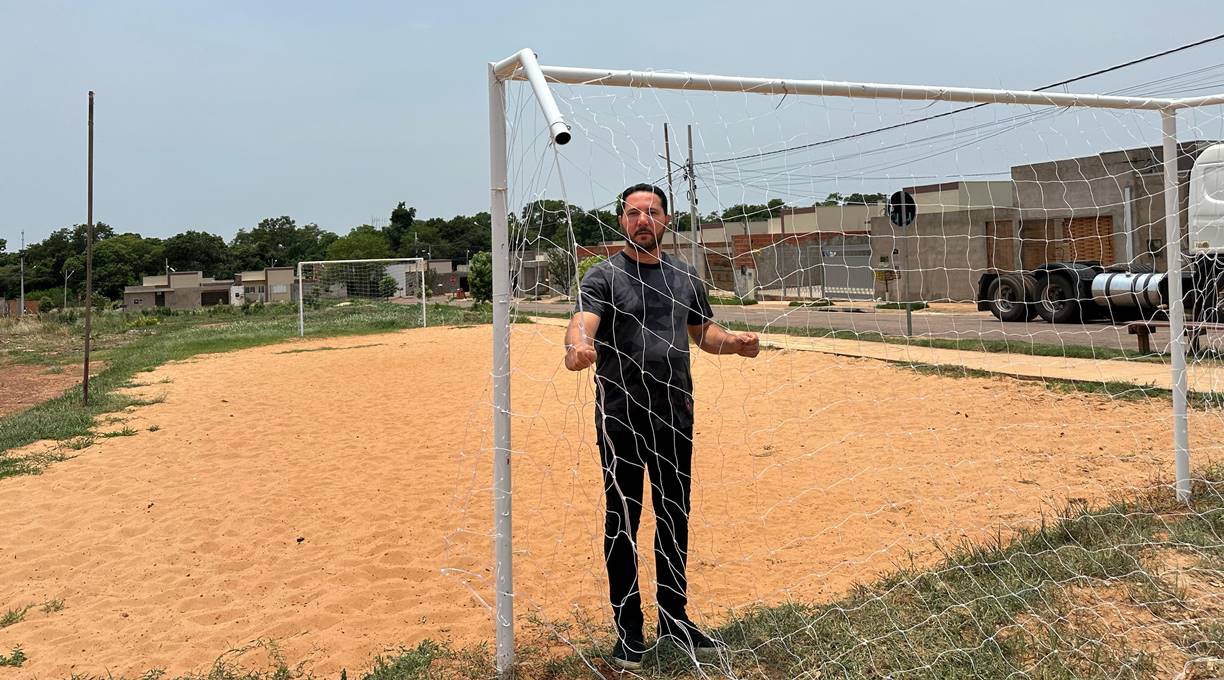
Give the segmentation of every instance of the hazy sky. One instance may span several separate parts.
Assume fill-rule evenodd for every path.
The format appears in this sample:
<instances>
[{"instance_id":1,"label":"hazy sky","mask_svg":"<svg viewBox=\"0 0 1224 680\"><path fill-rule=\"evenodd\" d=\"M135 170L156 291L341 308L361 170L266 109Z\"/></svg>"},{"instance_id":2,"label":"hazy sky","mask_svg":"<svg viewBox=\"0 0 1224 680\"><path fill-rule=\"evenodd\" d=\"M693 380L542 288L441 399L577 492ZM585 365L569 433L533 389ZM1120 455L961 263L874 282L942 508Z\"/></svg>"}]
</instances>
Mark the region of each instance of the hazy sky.
<instances>
[{"instance_id":1,"label":"hazy sky","mask_svg":"<svg viewBox=\"0 0 1224 680\"><path fill-rule=\"evenodd\" d=\"M56 228L85 221L85 92L97 91L95 216L120 230L163 237L191 227L229 236L267 216L285 215L343 233L356 224L385 219L397 200L417 206L419 216L446 216L488 209L486 63L530 46L546 64L886 82L1029 88L1212 35L1224 26L1224 2L1210 0L1163 3L1121 1L856 3L776 2L635 3L321 2L75 2L0 0L0 234L15 251L20 229L34 242ZM1087 92L1128 85L1224 63L1223 40L1102 84L1074 88ZM710 123L699 110L692 120Z\"/></svg>"}]
</instances>

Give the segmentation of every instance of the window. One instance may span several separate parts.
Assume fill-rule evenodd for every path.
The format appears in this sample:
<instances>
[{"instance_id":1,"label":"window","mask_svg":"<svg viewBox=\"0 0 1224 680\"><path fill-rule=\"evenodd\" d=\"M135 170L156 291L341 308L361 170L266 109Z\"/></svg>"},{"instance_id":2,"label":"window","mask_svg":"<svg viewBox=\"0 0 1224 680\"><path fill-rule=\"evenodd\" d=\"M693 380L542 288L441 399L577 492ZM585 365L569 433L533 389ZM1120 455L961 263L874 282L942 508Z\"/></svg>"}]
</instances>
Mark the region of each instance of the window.
<instances>
[{"instance_id":1,"label":"window","mask_svg":"<svg viewBox=\"0 0 1224 680\"><path fill-rule=\"evenodd\" d=\"M272 293L279 294L288 293L288 286L285 284L274 284L272 287Z\"/></svg>"}]
</instances>

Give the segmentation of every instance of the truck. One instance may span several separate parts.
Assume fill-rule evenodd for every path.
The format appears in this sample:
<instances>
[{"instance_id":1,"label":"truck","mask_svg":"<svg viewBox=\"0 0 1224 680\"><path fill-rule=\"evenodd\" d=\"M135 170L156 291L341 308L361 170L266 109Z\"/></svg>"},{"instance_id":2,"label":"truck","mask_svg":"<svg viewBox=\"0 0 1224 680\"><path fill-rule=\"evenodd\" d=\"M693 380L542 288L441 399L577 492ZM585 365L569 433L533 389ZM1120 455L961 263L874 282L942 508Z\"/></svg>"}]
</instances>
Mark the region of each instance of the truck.
<instances>
[{"instance_id":1,"label":"truck","mask_svg":"<svg viewBox=\"0 0 1224 680\"><path fill-rule=\"evenodd\" d=\"M1169 275L1146 265L1106 264L1096 261L1053 261L1043 263L1031 270L1013 271L991 270L981 275L977 288L977 309L990 312L1001 321L1027 321L1039 318L1051 323L1075 323L1101 319L1117 322L1139 319L1153 319L1167 312L1169 301ZM1221 305L1224 286L1224 142L1207 147L1197 158L1191 171L1188 228L1190 250L1183 259L1182 290L1188 320L1209 323L1224 321L1224 309Z\"/></svg>"}]
</instances>

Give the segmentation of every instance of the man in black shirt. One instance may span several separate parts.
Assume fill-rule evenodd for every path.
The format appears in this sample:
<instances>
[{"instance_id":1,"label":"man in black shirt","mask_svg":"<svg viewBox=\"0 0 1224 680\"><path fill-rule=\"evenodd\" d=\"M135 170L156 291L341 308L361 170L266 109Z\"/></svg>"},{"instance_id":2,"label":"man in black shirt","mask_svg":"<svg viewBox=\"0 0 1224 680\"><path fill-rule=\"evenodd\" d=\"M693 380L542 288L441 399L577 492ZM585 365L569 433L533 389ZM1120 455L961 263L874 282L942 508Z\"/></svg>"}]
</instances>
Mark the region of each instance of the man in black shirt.
<instances>
[{"instance_id":1,"label":"man in black shirt","mask_svg":"<svg viewBox=\"0 0 1224 680\"><path fill-rule=\"evenodd\" d=\"M688 339L707 352L755 357L760 347L754 333L731 333L713 323L705 285L690 265L661 253L660 244L669 220L665 195L658 187L641 183L624 190L617 203L617 215L627 243L622 251L591 268L581 282L576 311L567 329L565 366L574 372L595 365L597 438L603 467L606 502L604 549L618 642L612 657L622 668L639 669L645 645L635 542L642 509L644 468L649 474L656 523L655 548L660 638L670 637L695 656L717 651L718 645L688 619L686 570L692 451L693 397Z\"/></svg>"}]
</instances>

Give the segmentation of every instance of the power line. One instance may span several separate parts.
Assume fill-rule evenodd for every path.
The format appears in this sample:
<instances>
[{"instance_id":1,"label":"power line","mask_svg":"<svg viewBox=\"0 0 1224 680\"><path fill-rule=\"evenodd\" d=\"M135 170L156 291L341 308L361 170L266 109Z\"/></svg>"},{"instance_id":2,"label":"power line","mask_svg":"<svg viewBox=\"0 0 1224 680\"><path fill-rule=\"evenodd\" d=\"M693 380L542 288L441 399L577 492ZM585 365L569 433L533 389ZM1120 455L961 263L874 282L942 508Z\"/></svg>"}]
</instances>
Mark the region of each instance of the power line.
<instances>
[{"instance_id":1,"label":"power line","mask_svg":"<svg viewBox=\"0 0 1224 680\"><path fill-rule=\"evenodd\" d=\"M693 164L698 166L732 162L781 154L840 142L863 137L957 114L990 105L988 103L981 103L952 110L861 132L802 145L753 154L701 162ZM1034 91L1043 91L1107 73L1223 39L1224 33L1132 60L1113 66L1096 70L1089 73L1052 83L1035 89Z\"/></svg>"}]
</instances>

